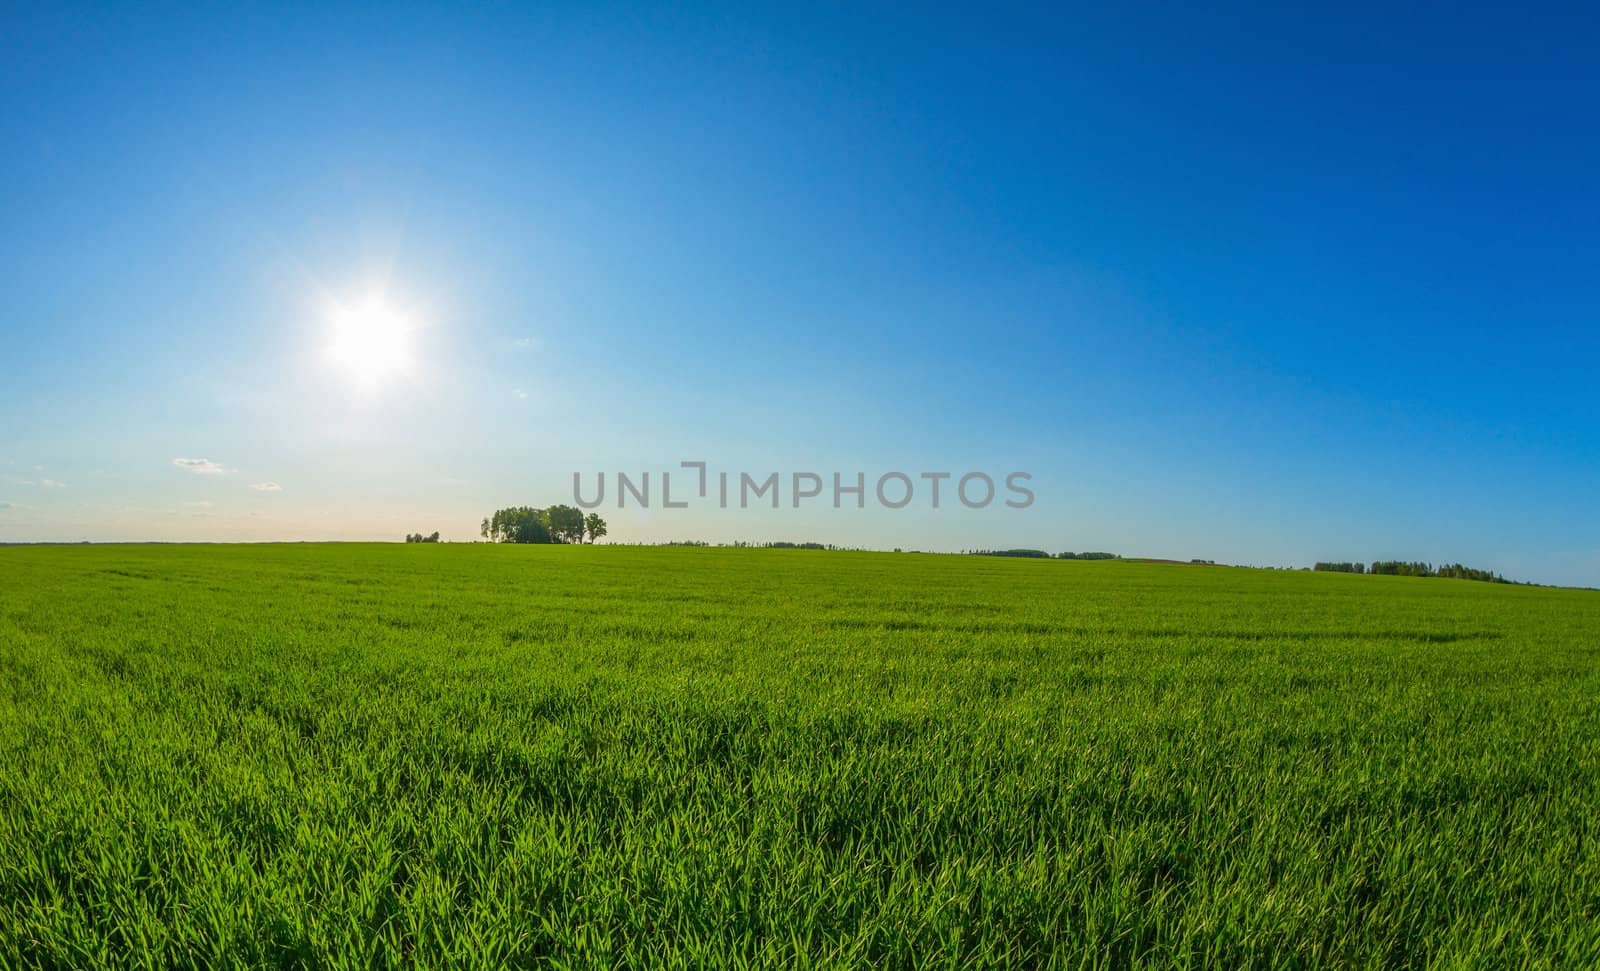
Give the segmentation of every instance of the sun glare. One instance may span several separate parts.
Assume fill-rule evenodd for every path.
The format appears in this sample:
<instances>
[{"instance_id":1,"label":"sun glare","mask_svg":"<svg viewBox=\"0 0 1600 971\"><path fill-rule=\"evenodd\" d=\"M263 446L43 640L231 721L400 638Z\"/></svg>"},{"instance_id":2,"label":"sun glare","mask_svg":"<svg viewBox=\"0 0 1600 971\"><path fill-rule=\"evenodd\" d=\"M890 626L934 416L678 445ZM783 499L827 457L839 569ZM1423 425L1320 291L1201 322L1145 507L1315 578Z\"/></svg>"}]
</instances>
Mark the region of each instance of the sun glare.
<instances>
[{"instance_id":1,"label":"sun glare","mask_svg":"<svg viewBox=\"0 0 1600 971\"><path fill-rule=\"evenodd\" d=\"M332 316L332 339L327 349L328 359L344 371L361 390L373 390L390 378L404 375L410 367L409 322L377 296L357 306L339 308Z\"/></svg>"}]
</instances>

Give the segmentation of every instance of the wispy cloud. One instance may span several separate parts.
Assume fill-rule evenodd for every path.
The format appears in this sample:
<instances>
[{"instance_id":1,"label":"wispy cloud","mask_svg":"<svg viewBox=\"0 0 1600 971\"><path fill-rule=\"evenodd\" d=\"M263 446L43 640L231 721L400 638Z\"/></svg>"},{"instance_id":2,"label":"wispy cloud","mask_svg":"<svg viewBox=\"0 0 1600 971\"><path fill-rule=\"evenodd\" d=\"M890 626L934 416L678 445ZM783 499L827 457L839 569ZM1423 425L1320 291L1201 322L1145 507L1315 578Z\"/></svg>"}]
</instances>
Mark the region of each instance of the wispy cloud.
<instances>
[{"instance_id":1,"label":"wispy cloud","mask_svg":"<svg viewBox=\"0 0 1600 971\"><path fill-rule=\"evenodd\" d=\"M173 458L173 465L198 475L217 475L224 474L230 471L219 464L205 458Z\"/></svg>"},{"instance_id":2,"label":"wispy cloud","mask_svg":"<svg viewBox=\"0 0 1600 971\"><path fill-rule=\"evenodd\" d=\"M266 482L252 484L251 488L258 491L267 492L277 492L282 491L282 487L276 482L268 481Z\"/></svg>"},{"instance_id":3,"label":"wispy cloud","mask_svg":"<svg viewBox=\"0 0 1600 971\"><path fill-rule=\"evenodd\" d=\"M42 479L39 484L44 487L49 488L66 488L65 483L51 479Z\"/></svg>"},{"instance_id":4,"label":"wispy cloud","mask_svg":"<svg viewBox=\"0 0 1600 971\"><path fill-rule=\"evenodd\" d=\"M521 349L531 349L539 347L540 343L537 338L529 337L523 337L513 341L514 346Z\"/></svg>"},{"instance_id":5,"label":"wispy cloud","mask_svg":"<svg viewBox=\"0 0 1600 971\"><path fill-rule=\"evenodd\" d=\"M512 391L514 396L519 399L526 399L528 396L527 392L521 388L517 388Z\"/></svg>"},{"instance_id":6,"label":"wispy cloud","mask_svg":"<svg viewBox=\"0 0 1600 971\"><path fill-rule=\"evenodd\" d=\"M208 509L212 508L214 504L210 501L206 500L202 500L198 501L188 502L183 505L188 507L200 509Z\"/></svg>"}]
</instances>

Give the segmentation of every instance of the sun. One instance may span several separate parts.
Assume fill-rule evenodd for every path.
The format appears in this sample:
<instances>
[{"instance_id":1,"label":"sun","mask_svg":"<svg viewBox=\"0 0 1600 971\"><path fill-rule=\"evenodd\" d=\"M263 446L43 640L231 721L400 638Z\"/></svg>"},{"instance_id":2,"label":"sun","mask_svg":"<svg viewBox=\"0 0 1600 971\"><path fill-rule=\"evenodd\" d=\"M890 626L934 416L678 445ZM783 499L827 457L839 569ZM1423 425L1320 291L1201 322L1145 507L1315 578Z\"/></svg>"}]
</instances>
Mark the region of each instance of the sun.
<instances>
[{"instance_id":1,"label":"sun","mask_svg":"<svg viewBox=\"0 0 1600 971\"><path fill-rule=\"evenodd\" d=\"M406 374L411 364L410 341L410 323L407 318L389 307L381 296L372 296L359 305L339 307L331 315L331 340L327 348L328 360L343 370L359 389L374 390L388 380Z\"/></svg>"}]
</instances>

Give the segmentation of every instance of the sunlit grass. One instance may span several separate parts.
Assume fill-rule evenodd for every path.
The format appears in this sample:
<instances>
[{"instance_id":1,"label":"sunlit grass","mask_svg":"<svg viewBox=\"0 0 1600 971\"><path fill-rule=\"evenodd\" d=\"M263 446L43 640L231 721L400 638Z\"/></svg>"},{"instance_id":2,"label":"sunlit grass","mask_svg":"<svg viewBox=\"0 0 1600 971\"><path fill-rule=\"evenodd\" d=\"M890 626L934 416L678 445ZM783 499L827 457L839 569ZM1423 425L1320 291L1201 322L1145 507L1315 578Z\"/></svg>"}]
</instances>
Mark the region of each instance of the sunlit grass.
<instances>
[{"instance_id":1,"label":"sunlit grass","mask_svg":"<svg viewBox=\"0 0 1600 971\"><path fill-rule=\"evenodd\" d=\"M427 545L0 549L0 967L462 966L1588 967L1600 957L1600 594L1432 580L1104 563L780 551Z\"/></svg>"}]
</instances>

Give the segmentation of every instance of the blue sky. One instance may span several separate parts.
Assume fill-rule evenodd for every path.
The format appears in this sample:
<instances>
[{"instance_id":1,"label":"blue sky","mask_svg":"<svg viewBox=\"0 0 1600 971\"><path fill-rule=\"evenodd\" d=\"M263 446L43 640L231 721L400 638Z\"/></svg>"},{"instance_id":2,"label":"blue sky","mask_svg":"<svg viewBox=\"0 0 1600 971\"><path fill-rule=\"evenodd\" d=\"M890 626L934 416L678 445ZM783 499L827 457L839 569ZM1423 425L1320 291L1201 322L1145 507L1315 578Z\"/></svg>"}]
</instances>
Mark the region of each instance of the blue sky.
<instances>
[{"instance_id":1,"label":"blue sky","mask_svg":"<svg viewBox=\"0 0 1600 971\"><path fill-rule=\"evenodd\" d=\"M7 365L0 400L0 539L390 539L418 529L464 540L496 505L570 501L572 473L666 471L691 458L734 472L1031 472L1031 508L792 509L607 509L613 539L787 539L932 549L1026 545L1290 566L1327 558L1461 560L1532 580L1600 585L1600 414L1594 385L1600 349L1599 31L1592 10L1331 8L1320 16L1269 5L1221 14L1178 6L944 10L807 6L784 12L572 7L8 8L0 18L0 326ZM408 366L368 386L328 361L331 321L375 294L407 326Z\"/></svg>"}]
</instances>

